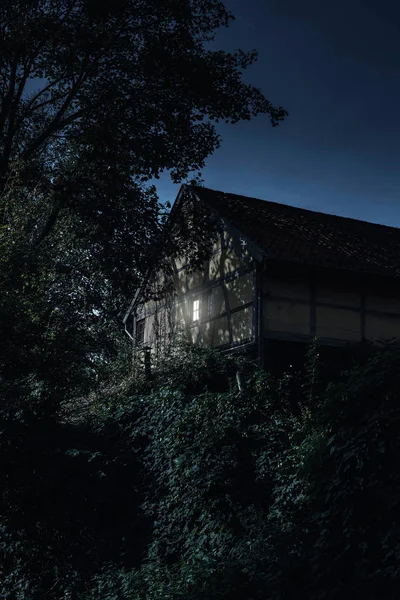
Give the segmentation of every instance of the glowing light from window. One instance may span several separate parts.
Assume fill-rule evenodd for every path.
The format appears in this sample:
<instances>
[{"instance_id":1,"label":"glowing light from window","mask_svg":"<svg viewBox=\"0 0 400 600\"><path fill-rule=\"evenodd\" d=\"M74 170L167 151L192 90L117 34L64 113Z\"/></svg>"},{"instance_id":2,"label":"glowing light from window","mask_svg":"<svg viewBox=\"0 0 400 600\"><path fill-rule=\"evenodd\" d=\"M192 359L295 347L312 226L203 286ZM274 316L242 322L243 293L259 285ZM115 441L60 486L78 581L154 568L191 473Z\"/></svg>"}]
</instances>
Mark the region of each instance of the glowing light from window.
<instances>
[{"instance_id":1,"label":"glowing light from window","mask_svg":"<svg viewBox=\"0 0 400 600\"><path fill-rule=\"evenodd\" d=\"M199 320L200 312L200 300L198 299L193 301L193 321L195 321Z\"/></svg>"}]
</instances>

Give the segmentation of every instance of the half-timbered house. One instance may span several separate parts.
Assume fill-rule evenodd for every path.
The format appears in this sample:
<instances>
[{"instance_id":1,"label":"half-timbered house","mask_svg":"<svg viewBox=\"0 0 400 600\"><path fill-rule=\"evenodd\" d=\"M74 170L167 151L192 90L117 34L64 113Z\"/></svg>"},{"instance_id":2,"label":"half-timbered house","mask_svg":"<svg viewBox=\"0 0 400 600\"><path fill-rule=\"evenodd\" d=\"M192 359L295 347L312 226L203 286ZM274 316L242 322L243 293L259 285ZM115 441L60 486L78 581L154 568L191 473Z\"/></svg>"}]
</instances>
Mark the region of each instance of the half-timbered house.
<instances>
[{"instance_id":1,"label":"half-timbered house","mask_svg":"<svg viewBox=\"0 0 400 600\"><path fill-rule=\"evenodd\" d=\"M306 344L316 336L336 354L368 340L372 342L400 336L400 229L194 186L182 186L171 215L171 219L190 201L199 204L217 219L221 226L218 236L214 239L201 269L192 270L189 256L180 256L173 264L173 294L149 300L145 293L146 285L164 278L154 258L148 274L125 316L125 327L138 348L147 347L153 353L165 351L165 339L171 339L177 331L183 332L194 342L227 351L243 350L258 358L259 364L266 367L303 360Z\"/></svg>"}]
</instances>

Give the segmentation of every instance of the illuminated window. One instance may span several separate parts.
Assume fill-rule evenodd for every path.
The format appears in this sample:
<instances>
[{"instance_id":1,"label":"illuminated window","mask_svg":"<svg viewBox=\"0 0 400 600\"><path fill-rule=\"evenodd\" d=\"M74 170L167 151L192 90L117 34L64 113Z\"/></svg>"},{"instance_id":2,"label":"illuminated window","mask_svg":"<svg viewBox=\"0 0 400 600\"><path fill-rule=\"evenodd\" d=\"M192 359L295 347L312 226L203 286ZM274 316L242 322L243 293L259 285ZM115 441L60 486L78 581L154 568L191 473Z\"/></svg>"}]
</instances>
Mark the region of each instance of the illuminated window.
<instances>
[{"instance_id":1,"label":"illuminated window","mask_svg":"<svg viewBox=\"0 0 400 600\"><path fill-rule=\"evenodd\" d=\"M193 303L193 321L195 321L199 320L200 314L200 301L199 299L195 299Z\"/></svg>"},{"instance_id":2,"label":"illuminated window","mask_svg":"<svg viewBox=\"0 0 400 600\"><path fill-rule=\"evenodd\" d=\"M145 319L141 319L136 322L136 343L139 344L144 344L145 323Z\"/></svg>"}]
</instances>

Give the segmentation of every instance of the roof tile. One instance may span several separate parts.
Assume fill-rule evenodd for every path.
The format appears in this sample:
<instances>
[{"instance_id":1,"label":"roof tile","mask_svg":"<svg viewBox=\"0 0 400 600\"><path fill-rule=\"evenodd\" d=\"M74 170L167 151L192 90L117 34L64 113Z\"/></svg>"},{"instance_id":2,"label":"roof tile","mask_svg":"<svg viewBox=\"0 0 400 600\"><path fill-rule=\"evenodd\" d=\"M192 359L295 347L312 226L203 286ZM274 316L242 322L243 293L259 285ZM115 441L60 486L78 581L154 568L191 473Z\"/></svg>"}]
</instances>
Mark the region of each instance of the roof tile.
<instances>
[{"instance_id":1,"label":"roof tile","mask_svg":"<svg viewBox=\"0 0 400 600\"><path fill-rule=\"evenodd\" d=\"M269 258L318 266L332 267L374 275L381 275L392 278L400 278L400 229L353 219L308 210L263 200L212 190L207 188L195 187L197 195L261 248Z\"/></svg>"}]
</instances>

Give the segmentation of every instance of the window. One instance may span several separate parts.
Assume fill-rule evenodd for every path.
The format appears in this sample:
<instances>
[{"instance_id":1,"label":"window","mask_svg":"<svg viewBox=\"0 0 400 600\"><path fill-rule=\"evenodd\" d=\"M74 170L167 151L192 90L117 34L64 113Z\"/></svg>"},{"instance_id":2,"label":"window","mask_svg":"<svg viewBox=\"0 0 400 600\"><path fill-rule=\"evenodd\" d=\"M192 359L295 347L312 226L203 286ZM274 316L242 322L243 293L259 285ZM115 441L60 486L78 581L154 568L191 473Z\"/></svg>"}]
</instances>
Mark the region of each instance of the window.
<instances>
[{"instance_id":1,"label":"window","mask_svg":"<svg viewBox=\"0 0 400 600\"><path fill-rule=\"evenodd\" d=\"M195 321L199 320L200 316L200 301L199 299L195 299L193 303L193 321Z\"/></svg>"},{"instance_id":2,"label":"window","mask_svg":"<svg viewBox=\"0 0 400 600\"><path fill-rule=\"evenodd\" d=\"M137 345L138 344L144 344L145 323L145 318L141 319L136 322L136 336L135 336Z\"/></svg>"},{"instance_id":3,"label":"window","mask_svg":"<svg viewBox=\"0 0 400 600\"><path fill-rule=\"evenodd\" d=\"M210 317L212 316L213 308L213 298L212 291L209 291L207 295L207 316Z\"/></svg>"}]
</instances>

